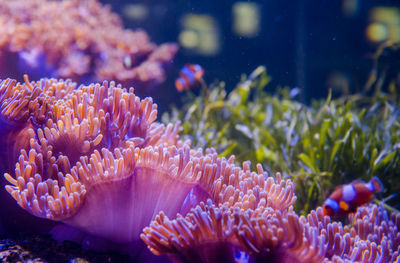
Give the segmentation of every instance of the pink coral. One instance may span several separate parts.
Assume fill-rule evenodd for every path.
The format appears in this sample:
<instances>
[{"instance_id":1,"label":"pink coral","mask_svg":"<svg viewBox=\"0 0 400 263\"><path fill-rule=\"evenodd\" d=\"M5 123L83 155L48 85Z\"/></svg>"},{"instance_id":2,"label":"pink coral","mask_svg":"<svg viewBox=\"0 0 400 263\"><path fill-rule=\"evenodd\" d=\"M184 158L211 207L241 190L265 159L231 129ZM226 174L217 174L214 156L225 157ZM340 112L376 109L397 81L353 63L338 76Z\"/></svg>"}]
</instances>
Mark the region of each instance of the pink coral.
<instances>
[{"instance_id":1,"label":"pink coral","mask_svg":"<svg viewBox=\"0 0 400 263\"><path fill-rule=\"evenodd\" d=\"M0 0L0 72L4 75L13 76L18 79L24 73L28 73L33 77L51 76L55 77L70 78L76 81L92 81L115 80L126 85L134 85L137 89L160 84L165 78L165 69L177 51L177 44L163 44L158 46L151 42L147 34L141 30L133 31L123 28L121 20L117 14L111 12L109 6L103 6L96 0L74 1L28 0L18 0L12 1ZM125 60L129 59L129 63Z\"/></svg>"}]
</instances>

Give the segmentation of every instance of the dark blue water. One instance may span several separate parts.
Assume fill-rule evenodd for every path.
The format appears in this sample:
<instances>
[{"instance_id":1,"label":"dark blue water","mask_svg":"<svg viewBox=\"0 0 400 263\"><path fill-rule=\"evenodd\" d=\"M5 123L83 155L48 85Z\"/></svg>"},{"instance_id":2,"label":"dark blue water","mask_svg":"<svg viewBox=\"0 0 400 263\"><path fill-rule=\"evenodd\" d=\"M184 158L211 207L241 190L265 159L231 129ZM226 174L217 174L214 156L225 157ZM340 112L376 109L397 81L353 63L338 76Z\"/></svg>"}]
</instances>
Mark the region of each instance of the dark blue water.
<instances>
[{"instance_id":1,"label":"dark blue water","mask_svg":"<svg viewBox=\"0 0 400 263\"><path fill-rule=\"evenodd\" d=\"M179 35L184 29L182 23L183 18L189 14L210 16L214 21L213 28L218 31L218 51L210 55L206 55L189 48L182 47L174 62L175 77L182 65L188 62L201 64L206 71L205 79L210 82L216 79L226 81L229 90L238 82L242 73L249 73L257 66L261 64L266 66L273 80L269 87L272 92L277 85L302 88L302 97L305 101L326 96L328 89L333 88L337 93L346 92L356 92L362 90L373 63L372 56L379 44L391 38L387 36L377 41L371 41L367 34L368 26L377 19L370 16L377 7L393 10L393 22L400 18L399 1L362 1L358 0L324 1L291 0L277 1L245 1L239 3L251 3L257 6L260 20L258 33L250 37L237 35L232 28L235 22L234 7L240 1L215 1L211 0L199 1L174 0L166 1L160 0L135 2L147 10L147 17L138 19L125 14L131 1L118 1L102 1L112 4L113 10L121 14L127 27L134 28L143 27L155 42L175 41L179 43ZM387 32L390 25L379 22ZM170 85L174 78L170 78Z\"/></svg>"}]
</instances>

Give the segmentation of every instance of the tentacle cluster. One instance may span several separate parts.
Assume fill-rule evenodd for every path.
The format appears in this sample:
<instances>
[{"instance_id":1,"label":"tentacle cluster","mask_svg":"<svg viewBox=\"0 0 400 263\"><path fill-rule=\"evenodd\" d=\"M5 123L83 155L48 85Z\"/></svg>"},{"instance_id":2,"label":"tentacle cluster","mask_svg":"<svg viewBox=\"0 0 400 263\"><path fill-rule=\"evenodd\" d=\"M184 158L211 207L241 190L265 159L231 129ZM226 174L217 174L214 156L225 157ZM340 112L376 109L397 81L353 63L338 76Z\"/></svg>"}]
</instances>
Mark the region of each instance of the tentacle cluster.
<instances>
[{"instance_id":1,"label":"tentacle cluster","mask_svg":"<svg viewBox=\"0 0 400 263\"><path fill-rule=\"evenodd\" d=\"M178 135L179 123L165 125L157 122L157 105L149 98L141 99L134 94L134 89L125 89L113 82L77 86L71 82L59 80L42 80L30 83L26 76L25 84L21 84L9 79L0 82L0 104L1 116L4 121L18 127L23 143L12 141L13 147L17 149L14 169L7 170L4 177L9 184L6 189L22 208L36 216L62 222L95 236L106 238L117 243L131 243L141 239L155 255L167 254L178 262L236 262L242 257L255 262L269 261L274 262L400 262L400 214L389 215L382 207L374 205L362 207L350 219L348 226L323 215L321 207L306 216L298 216L292 208L296 199L293 182L289 179L283 179L279 173L270 177L259 164L254 172L250 170L250 161L237 166L234 157L220 158L214 149L190 149L190 141L180 141ZM7 133L14 134L11 128Z\"/></svg>"},{"instance_id":2,"label":"tentacle cluster","mask_svg":"<svg viewBox=\"0 0 400 263\"><path fill-rule=\"evenodd\" d=\"M368 206L360 207L356 213L349 216L349 225L342 226L342 223L333 221L328 217L324 216L321 208L311 212L307 217L301 217L300 219L307 231L311 230L316 231L324 240L326 250L325 257L325 261L340 262L398 262L400 259L399 255L400 251L399 240L400 235L398 222L399 214L393 214L391 219L383 206L369 205Z\"/></svg>"},{"instance_id":3,"label":"tentacle cluster","mask_svg":"<svg viewBox=\"0 0 400 263\"><path fill-rule=\"evenodd\" d=\"M91 222L89 229L83 215L100 218L105 213L115 214L114 208L121 206L123 195L118 193L118 189L122 192L127 189L134 193L125 212L121 209L120 217L138 215L127 225L138 224L141 228L121 238L109 238L125 242L137 239L142 228L161 210L167 210L171 205L171 216L180 211L182 204L189 192L196 184L199 179L199 164L201 154L191 153L188 142L178 141L179 123L165 126L155 121L157 116L157 105L149 98L141 99L134 95L134 89L127 90L112 82L105 82L101 85L93 84L69 90L68 94L59 95L54 88L41 93L46 110L42 121L38 121L28 109L22 112L26 122L32 122L25 132L27 145L19 149L20 153L14 170L5 174L5 178L10 184L5 188L22 208L36 216L65 222L98 236L108 237L108 233L103 235L101 228L120 224L116 218L112 223L106 220L99 220L98 224ZM26 87L25 91L39 89L43 91L42 84L47 82L40 81L35 83L26 82L24 86L18 83L16 87ZM142 212L140 216L136 209L138 203L151 203L147 210ZM110 203L103 203L104 191L113 192L106 187L115 189L114 196L109 194ZM4 108L14 107L15 101L19 102L17 97L13 100L3 99ZM180 186L182 191L174 196L180 196L173 206L174 193L172 185ZM152 187L155 192L151 197L146 197L145 186ZM15 85L15 81L2 81L6 95L8 86ZM24 106L32 104L30 96ZM101 204L87 205L96 202Z\"/></svg>"},{"instance_id":4,"label":"tentacle cluster","mask_svg":"<svg viewBox=\"0 0 400 263\"><path fill-rule=\"evenodd\" d=\"M76 88L76 84L68 80L43 79L37 82L30 82L28 76L24 75L25 83L19 83L12 79L8 79L0 81L0 121L2 128L0 133L2 138L0 145L2 149L1 154L1 166L3 170L9 169L9 164L14 164L19 153L20 149L26 149L28 142L28 130L35 126L37 127L43 125L49 118L53 118L54 108L54 101L64 98L69 93Z\"/></svg>"},{"instance_id":5,"label":"tentacle cluster","mask_svg":"<svg viewBox=\"0 0 400 263\"><path fill-rule=\"evenodd\" d=\"M159 46L151 42L147 33L142 30L132 31L124 28L121 18L117 14L112 12L110 6L104 6L97 0L78 1L80 0L63 1L41 0L36 1L24 0L0 0L0 73L17 77L27 72L37 78L50 75L79 81L113 79L126 84L134 85L142 89L159 84L165 80L166 76L165 71L178 49L175 43L166 43Z\"/></svg>"},{"instance_id":6,"label":"tentacle cluster","mask_svg":"<svg viewBox=\"0 0 400 263\"><path fill-rule=\"evenodd\" d=\"M258 165L258 172L250 172L249 163L243 163L243 169L234 165L233 160L218 159L214 156L214 163L206 168L207 174L206 178L214 178L214 185L208 188L214 190L217 184L219 194L214 196L191 210L185 217L178 215L176 219L170 219L161 212L149 227L145 228L141 237L153 253L158 255L166 253L176 255L182 262L197 262L197 255L201 254L204 261L212 262L219 259L211 251L217 247L223 246L226 252L224 260L234 260L231 256L237 251L242 251L261 261L271 257L277 259L282 257L289 262L301 256L302 262L317 262L323 259L325 252L323 240L315 233L305 238L303 226L291 206L295 200L293 192L293 183L289 180L285 182L278 173L275 180L263 172L262 168Z\"/></svg>"}]
</instances>

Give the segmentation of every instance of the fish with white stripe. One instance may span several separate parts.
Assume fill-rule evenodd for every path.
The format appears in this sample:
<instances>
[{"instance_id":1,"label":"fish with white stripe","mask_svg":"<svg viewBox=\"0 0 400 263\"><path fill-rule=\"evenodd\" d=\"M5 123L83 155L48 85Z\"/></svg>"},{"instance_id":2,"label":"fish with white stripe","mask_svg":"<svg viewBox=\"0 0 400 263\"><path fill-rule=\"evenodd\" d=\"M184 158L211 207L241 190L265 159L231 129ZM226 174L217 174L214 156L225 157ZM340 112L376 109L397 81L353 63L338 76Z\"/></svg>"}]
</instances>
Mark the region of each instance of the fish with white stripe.
<instances>
[{"instance_id":1,"label":"fish with white stripe","mask_svg":"<svg viewBox=\"0 0 400 263\"><path fill-rule=\"evenodd\" d=\"M373 199L374 194L383 191L384 188L382 183L378 177L373 177L369 182L365 182L360 180L355 181L349 184L338 186L326 200L323 205L323 210L324 214L329 216L336 217L342 217L347 215L356 211L358 207L369 202Z\"/></svg>"}]
</instances>

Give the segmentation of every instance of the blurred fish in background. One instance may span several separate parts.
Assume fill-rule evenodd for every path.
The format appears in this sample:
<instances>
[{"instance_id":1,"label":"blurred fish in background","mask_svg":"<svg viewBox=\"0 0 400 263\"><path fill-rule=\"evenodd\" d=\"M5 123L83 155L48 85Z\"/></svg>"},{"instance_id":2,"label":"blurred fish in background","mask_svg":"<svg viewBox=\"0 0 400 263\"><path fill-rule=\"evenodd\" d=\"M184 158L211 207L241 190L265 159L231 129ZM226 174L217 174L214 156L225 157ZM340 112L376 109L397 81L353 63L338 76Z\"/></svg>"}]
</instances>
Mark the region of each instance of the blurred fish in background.
<instances>
[{"instance_id":1,"label":"blurred fish in background","mask_svg":"<svg viewBox=\"0 0 400 263\"><path fill-rule=\"evenodd\" d=\"M201 81L204 74L204 70L200 65L196 64L186 64L181 70L178 77L175 82L175 86L177 90L177 91L182 92L182 91L191 89L196 87L199 86L200 82Z\"/></svg>"}]
</instances>

